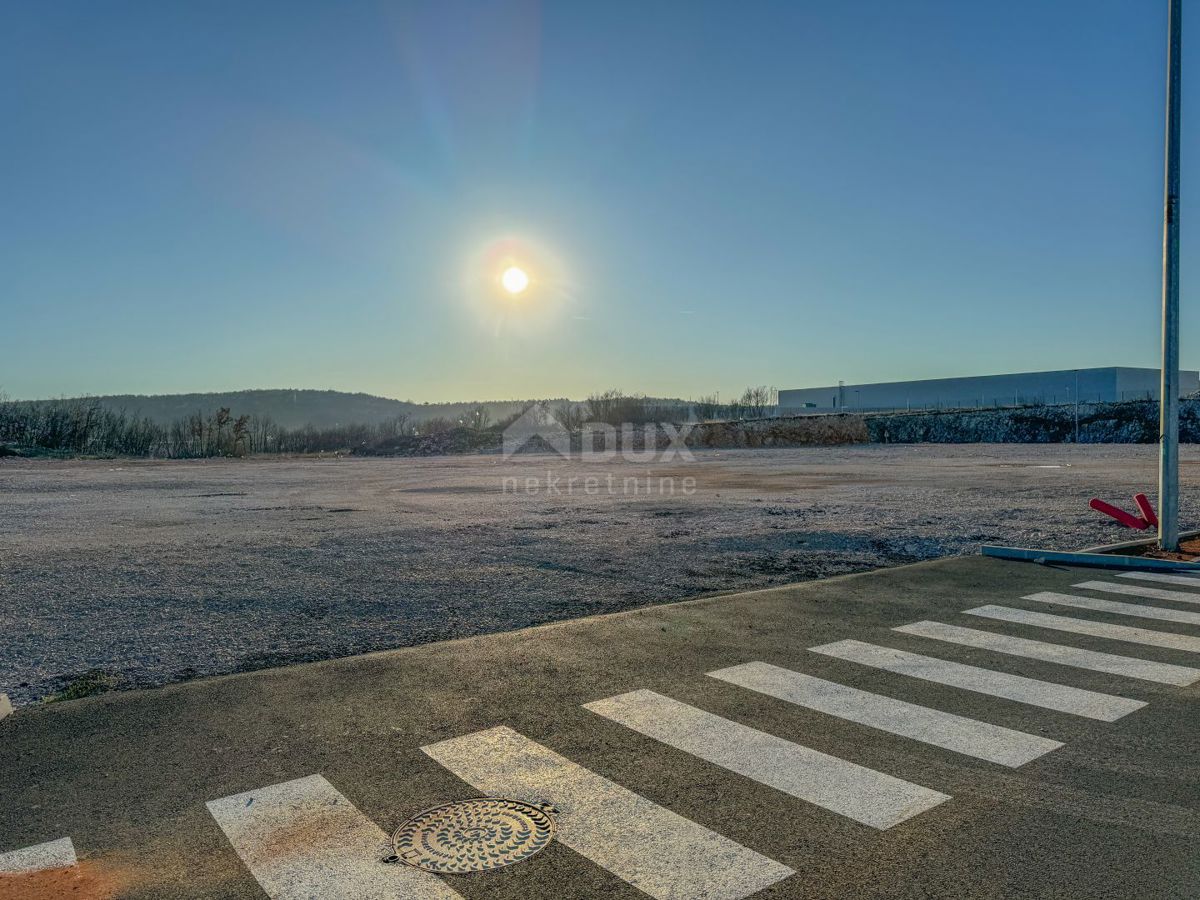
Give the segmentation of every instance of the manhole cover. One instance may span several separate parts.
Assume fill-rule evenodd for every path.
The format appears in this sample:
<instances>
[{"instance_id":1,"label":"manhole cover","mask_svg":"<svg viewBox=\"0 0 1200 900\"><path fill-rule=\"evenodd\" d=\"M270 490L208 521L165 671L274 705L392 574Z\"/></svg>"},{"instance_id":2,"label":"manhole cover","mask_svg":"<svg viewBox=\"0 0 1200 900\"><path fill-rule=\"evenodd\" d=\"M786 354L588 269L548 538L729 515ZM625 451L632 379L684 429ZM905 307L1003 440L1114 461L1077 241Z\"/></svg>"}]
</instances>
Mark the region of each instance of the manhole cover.
<instances>
[{"instance_id":1,"label":"manhole cover","mask_svg":"<svg viewBox=\"0 0 1200 900\"><path fill-rule=\"evenodd\" d=\"M544 849L554 837L556 824L546 808L503 798L476 798L437 806L414 815L398 828L393 837L395 860L423 870L442 873L469 873L487 871L522 861Z\"/></svg>"}]
</instances>

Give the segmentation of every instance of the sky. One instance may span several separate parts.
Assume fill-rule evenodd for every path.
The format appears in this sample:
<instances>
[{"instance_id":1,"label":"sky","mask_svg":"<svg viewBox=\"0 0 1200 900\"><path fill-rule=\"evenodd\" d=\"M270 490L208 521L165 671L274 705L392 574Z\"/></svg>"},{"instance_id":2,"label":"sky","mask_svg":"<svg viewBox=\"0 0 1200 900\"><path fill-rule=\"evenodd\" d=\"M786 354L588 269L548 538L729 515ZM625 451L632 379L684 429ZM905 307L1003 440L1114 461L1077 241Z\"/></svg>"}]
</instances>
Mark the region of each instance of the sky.
<instances>
[{"instance_id":1,"label":"sky","mask_svg":"<svg viewBox=\"0 0 1200 900\"><path fill-rule=\"evenodd\" d=\"M13 398L291 387L349 390L426 401L572 396L613 388L659 396L732 395L749 385L802 386L1108 365L1155 366L1159 341L1166 0L765 2L268 2L73 2L5 4L0 22L0 391ZM1200 157L1200 109L1183 60L1182 365L1200 365L1192 276L1200 219L1191 227L1190 175ZM533 283L515 299L496 289L500 270L516 263ZM1200 38L1185 19L1184 47Z\"/></svg>"}]
</instances>

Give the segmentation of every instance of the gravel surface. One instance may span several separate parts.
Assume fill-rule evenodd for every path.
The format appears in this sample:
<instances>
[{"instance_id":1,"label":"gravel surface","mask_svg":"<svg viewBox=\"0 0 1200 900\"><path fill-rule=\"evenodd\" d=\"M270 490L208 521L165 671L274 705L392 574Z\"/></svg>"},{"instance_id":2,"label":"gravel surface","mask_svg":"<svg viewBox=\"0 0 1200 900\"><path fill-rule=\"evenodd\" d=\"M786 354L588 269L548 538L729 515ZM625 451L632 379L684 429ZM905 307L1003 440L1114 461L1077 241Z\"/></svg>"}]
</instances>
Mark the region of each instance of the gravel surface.
<instances>
[{"instance_id":1,"label":"gravel surface","mask_svg":"<svg viewBox=\"0 0 1200 900\"><path fill-rule=\"evenodd\" d=\"M491 632L713 593L748 589L973 551L983 542L1070 549L1134 536L1086 508L1091 495L1131 508L1134 491L1155 492L1156 447L1138 445L877 445L852 447L697 452L694 462L567 461L553 456L169 461L0 461L0 687L20 706L66 690L140 686ZM1200 448L1184 447L1183 484L1190 489L1200 476ZM1184 525L1200 520L1200 503L1183 502Z\"/></svg>"}]
</instances>

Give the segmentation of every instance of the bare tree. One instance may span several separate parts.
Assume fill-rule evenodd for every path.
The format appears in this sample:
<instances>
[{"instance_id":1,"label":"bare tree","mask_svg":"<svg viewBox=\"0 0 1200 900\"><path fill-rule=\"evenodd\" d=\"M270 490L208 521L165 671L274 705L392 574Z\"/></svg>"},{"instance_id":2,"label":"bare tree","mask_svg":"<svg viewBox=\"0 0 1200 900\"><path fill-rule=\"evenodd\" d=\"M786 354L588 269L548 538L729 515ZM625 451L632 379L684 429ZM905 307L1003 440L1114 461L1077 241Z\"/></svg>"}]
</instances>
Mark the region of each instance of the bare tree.
<instances>
[{"instance_id":1,"label":"bare tree","mask_svg":"<svg viewBox=\"0 0 1200 900\"><path fill-rule=\"evenodd\" d=\"M455 428L455 423L451 420L441 416L437 416L418 423L416 427L417 434L426 436L447 434Z\"/></svg>"},{"instance_id":2,"label":"bare tree","mask_svg":"<svg viewBox=\"0 0 1200 900\"><path fill-rule=\"evenodd\" d=\"M650 420L650 407L644 395L627 395L617 388L610 390L590 395L586 403L587 420L617 426L628 423L641 424Z\"/></svg>"},{"instance_id":3,"label":"bare tree","mask_svg":"<svg viewBox=\"0 0 1200 900\"><path fill-rule=\"evenodd\" d=\"M702 396L692 403L695 416L702 421L709 421L717 418L720 412L721 406L717 395L716 394Z\"/></svg>"},{"instance_id":4,"label":"bare tree","mask_svg":"<svg viewBox=\"0 0 1200 900\"><path fill-rule=\"evenodd\" d=\"M224 429L230 423L231 417L231 410L227 407L220 407L213 417L213 431L215 432L214 443L214 450L216 455L222 455L225 449L224 434Z\"/></svg>"},{"instance_id":5,"label":"bare tree","mask_svg":"<svg viewBox=\"0 0 1200 900\"><path fill-rule=\"evenodd\" d=\"M460 424L474 431L479 432L486 430L491 420L491 416L487 408L483 404L479 404L464 413L460 420Z\"/></svg>"},{"instance_id":6,"label":"bare tree","mask_svg":"<svg viewBox=\"0 0 1200 900\"><path fill-rule=\"evenodd\" d=\"M244 414L233 421L231 433L232 453L236 456L244 456L248 451L248 446L250 427L250 415Z\"/></svg>"},{"instance_id":7,"label":"bare tree","mask_svg":"<svg viewBox=\"0 0 1200 900\"><path fill-rule=\"evenodd\" d=\"M412 434L413 429L409 424L410 416L406 413L401 413L390 418L381 423L378 428L379 437L384 438L395 438Z\"/></svg>"},{"instance_id":8,"label":"bare tree","mask_svg":"<svg viewBox=\"0 0 1200 900\"><path fill-rule=\"evenodd\" d=\"M747 387L738 402L739 410L743 416L754 418L762 418L771 403L771 389L765 386Z\"/></svg>"},{"instance_id":9,"label":"bare tree","mask_svg":"<svg viewBox=\"0 0 1200 900\"><path fill-rule=\"evenodd\" d=\"M564 430L573 433L580 431L585 423L585 416L584 409L578 404L568 401L562 401L554 407L553 417Z\"/></svg>"}]
</instances>

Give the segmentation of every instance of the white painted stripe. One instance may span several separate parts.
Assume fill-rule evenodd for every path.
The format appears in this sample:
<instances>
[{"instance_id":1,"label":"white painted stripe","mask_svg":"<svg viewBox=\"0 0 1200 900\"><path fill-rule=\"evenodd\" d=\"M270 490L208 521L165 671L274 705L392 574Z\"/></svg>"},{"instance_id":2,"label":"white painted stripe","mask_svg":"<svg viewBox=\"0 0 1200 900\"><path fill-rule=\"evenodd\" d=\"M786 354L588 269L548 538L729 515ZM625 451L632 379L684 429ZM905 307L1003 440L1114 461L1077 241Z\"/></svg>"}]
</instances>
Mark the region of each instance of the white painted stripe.
<instances>
[{"instance_id":1,"label":"white painted stripe","mask_svg":"<svg viewBox=\"0 0 1200 900\"><path fill-rule=\"evenodd\" d=\"M1196 604L1200 604L1200 594L1149 587L1097 581L1088 581L1083 583L1073 584L1072 587L1104 592L1162 600Z\"/></svg>"},{"instance_id":2,"label":"white painted stripe","mask_svg":"<svg viewBox=\"0 0 1200 900\"><path fill-rule=\"evenodd\" d=\"M6 693L0 693L0 721L13 713L13 708L10 699Z\"/></svg>"},{"instance_id":3,"label":"white painted stripe","mask_svg":"<svg viewBox=\"0 0 1200 900\"><path fill-rule=\"evenodd\" d=\"M0 874L8 875L32 873L46 870L71 867L77 865L76 853L71 838L67 837L0 854Z\"/></svg>"},{"instance_id":4,"label":"white painted stripe","mask_svg":"<svg viewBox=\"0 0 1200 900\"><path fill-rule=\"evenodd\" d=\"M774 736L647 690L641 690L584 705L587 709L670 746L831 811L879 829L887 829L948 800L949 796Z\"/></svg>"},{"instance_id":5,"label":"white painted stripe","mask_svg":"<svg viewBox=\"0 0 1200 900\"><path fill-rule=\"evenodd\" d=\"M1144 701L1111 695L1001 672L852 640L845 641L809 648L814 652L945 685L1102 721L1114 721L1147 705Z\"/></svg>"},{"instance_id":6,"label":"white painted stripe","mask_svg":"<svg viewBox=\"0 0 1200 900\"><path fill-rule=\"evenodd\" d=\"M434 875L400 864L389 864L382 861L391 851L388 836L319 774L208 802L208 808L241 859L271 900L410 900L452 900L461 896Z\"/></svg>"},{"instance_id":7,"label":"white painted stripe","mask_svg":"<svg viewBox=\"0 0 1200 900\"><path fill-rule=\"evenodd\" d=\"M1059 742L857 689L761 662L752 662L708 673L713 677L837 717L1009 767L1017 767L1062 746Z\"/></svg>"},{"instance_id":8,"label":"white painted stripe","mask_svg":"<svg viewBox=\"0 0 1200 900\"><path fill-rule=\"evenodd\" d=\"M1200 679L1200 669L1162 663L1100 652L929 621L922 621L892 629L898 632L974 648L1147 681L1186 687Z\"/></svg>"},{"instance_id":9,"label":"white painted stripe","mask_svg":"<svg viewBox=\"0 0 1200 900\"><path fill-rule=\"evenodd\" d=\"M1200 612L1196 612L1156 607L1137 604L1111 601L1089 597L1051 592L1037 592L1022 599L1107 613L1194 625L1200 625Z\"/></svg>"},{"instance_id":10,"label":"white painted stripe","mask_svg":"<svg viewBox=\"0 0 1200 900\"><path fill-rule=\"evenodd\" d=\"M1200 638L1126 626L1035 612L994 605L986 605L964 612L971 615L1125 642L1191 652L1200 653Z\"/></svg>"},{"instance_id":11,"label":"white painted stripe","mask_svg":"<svg viewBox=\"0 0 1200 900\"><path fill-rule=\"evenodd\" d=\"M548 801L559 809L557 840L657 900L741 900L791 875L794 871L687 819L567 759L503 725L422 748L424 752L479 791L533 802Z\"/></svg>"},{"instance_id":12,"label":"white painted stripe","mask_svg":"<svg viewBox=\"0 0 1200 900\"><path fill-rule=\"evenodd\" d=\"M1162 583L1200 588L1200 577L1188 575L1176 575L1153 572L1129 572L1117 574L1117 577Z\"/></svg>"}]
</instances>

